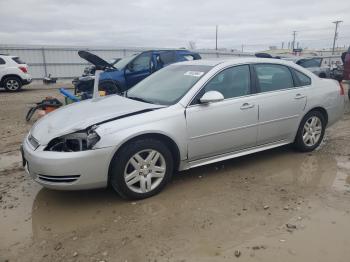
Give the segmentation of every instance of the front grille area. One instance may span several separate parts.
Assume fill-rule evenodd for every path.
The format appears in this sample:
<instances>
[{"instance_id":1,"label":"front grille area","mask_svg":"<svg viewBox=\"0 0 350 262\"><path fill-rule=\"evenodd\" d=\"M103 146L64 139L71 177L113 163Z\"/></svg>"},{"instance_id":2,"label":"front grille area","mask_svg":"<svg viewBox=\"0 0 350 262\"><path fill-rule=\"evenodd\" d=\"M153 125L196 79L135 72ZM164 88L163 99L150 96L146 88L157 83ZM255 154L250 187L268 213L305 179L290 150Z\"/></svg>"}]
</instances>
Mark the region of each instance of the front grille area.
<instances>
[{"instance_id":1,"label":"front grille area","mask_svg":"<svg viewBox=\"0 0 350 262\"><path fill-rule=\"evenodd\" d=\"M38 179L45 182L60 183L72 183L78 180L80 176L80 175L61 176L51 176L38 174Z\"/></svg>"},{"instance_id":2,"label":"front grille area","mask_svg":"<svg viewBox=\"0 0 350 262\"><path fill-rule=\"evenodd\" d=\"M31 145L34 149L34 150L38 148L40 144L39 143L32 135L29 135L28 138L28 140Z\"/></svg>"}]
</instances>

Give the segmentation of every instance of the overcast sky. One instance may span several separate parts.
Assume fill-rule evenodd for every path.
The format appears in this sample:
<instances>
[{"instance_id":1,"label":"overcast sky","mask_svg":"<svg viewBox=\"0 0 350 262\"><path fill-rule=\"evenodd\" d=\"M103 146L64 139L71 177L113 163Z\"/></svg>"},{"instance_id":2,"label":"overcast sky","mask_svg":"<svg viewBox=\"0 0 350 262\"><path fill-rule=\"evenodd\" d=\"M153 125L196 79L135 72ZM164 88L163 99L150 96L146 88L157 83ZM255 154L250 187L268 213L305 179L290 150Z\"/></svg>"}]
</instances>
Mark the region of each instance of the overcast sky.
<instances>
[{"instance_id":1,"label":"overcast sky","mask_svg":"<svg viewBox=\"0 0 350 262\"><path fill-rule=\"evenodd\" d=\"M297 40L302 46L315 47L331 47L334 31L333 20L345 20L339 27L339 33L338 46L350 45L350 0L315 1L309 0L295 0L291 1L275 0L203 0L199 1L195 0L101 0L0 0L0 44L35 44L128 47L188 47L189 41L194 41L197 48L215 48L215 25L219 25L219 48L240 49L243 43L245 51L263 49L272 45L281 46L282 40L286 44L292 40L292 31L297 30Z\"/></svg>"}]
</instances>

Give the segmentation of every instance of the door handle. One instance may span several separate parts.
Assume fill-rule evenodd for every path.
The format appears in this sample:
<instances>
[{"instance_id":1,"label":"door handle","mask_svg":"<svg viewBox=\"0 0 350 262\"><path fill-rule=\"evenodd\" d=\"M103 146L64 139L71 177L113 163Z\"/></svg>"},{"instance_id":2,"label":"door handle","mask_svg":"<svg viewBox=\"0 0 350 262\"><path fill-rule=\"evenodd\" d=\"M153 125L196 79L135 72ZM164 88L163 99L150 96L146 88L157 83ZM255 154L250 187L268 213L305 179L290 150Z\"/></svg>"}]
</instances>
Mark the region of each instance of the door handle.
<instances>
[{"instance_id":1,"label":"door handle","mask_svg":"<svg viewBox=\"0 0 350 262\"><path fill-rule=\"evenodd\" d=\"M240 108L242 110L243 110L252 108L256 105L248 103L244 103Z\"/></svg>"},{"instance_id":2,"label":"door handle","mask_svg":"<svg viewBox=\"0 0 350 262\"><path fill-rule=\"evenodd\" d=\"M299 93L295 95L295 99L301 99L306 97L306 96Z\"/></svg>"}]
</instances>

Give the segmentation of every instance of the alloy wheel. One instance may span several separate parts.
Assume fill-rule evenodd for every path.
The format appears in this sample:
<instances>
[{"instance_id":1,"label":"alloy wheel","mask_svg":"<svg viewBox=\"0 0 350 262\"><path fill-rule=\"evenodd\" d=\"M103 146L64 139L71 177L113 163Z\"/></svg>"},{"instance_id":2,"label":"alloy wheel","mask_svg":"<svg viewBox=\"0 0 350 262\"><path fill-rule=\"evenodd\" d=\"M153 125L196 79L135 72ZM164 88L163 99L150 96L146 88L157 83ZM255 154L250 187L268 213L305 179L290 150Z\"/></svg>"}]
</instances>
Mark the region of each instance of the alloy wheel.
<instances>
[{"instance_id":1,"label":"alloy wheel","mask_svg":"<svg viewBox=\"0 0 350 262\"><path fill-rule=\"evenodd\" d=\"M11 79L6 82L6 86L8 90L14 91L20 88L18 87L20 86L18 82L18 81Z\"/></svg>"},{"instance_id":2,"label":"alloy wheel","mask_svg":"<svg viewBox=\"0 0 350 262\"><path fill-rule=\"evenodd\" d=\"M138 152L131 157L127 163L125 167L124 174L124 179L126 184L128 188L134 192L139 193L146 193L151 191L158 187L162 181L166 173L166 162L164 157L161 153L156 150L152 149L147 149Z\"/></svg>"},{"instance_id":3,"label":"alloy wheel","mask_svg":"<svg viewBox=\"0 0 350 262\"><path fill-rule=\"evenodd\" d=\"M305 122L302 135L304 144L307 146L311 147L318 143L322 133L322 123L320 119L316 116L312 116Z\"/></svg>"}]
</instances>

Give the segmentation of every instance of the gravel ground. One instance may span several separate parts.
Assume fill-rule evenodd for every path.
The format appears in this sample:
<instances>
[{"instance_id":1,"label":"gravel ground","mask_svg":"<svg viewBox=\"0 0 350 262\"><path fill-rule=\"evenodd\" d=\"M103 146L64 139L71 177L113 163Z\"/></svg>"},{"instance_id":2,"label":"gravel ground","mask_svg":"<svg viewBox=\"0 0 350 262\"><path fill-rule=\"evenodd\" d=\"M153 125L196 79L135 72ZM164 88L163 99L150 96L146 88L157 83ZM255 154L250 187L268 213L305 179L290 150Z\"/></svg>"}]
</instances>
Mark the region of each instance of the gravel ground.
<instances>
[{"instance_id":1,"label":"gravel ground","mask_svg":"<svg viewBox=\"0 0 350 262\"><path fill-rule=\"evenodd\" d=\"M327 130L325 141L317 151L305 154L297 153L287 146L179 173L162 193L152 198L136 202L124 201L109 189L71 192L50 191L36 184L25 175L21 166L18 149L22 139L32 124L25 122L24 117L29 105L48 96L60 97L57 88L60 84L52 86L31 85L19 93L0 92L0 245L0 261L193 261L349 261L350 227L350 114L346 113L342 120Z\"/></svg>"}]
</instances>

